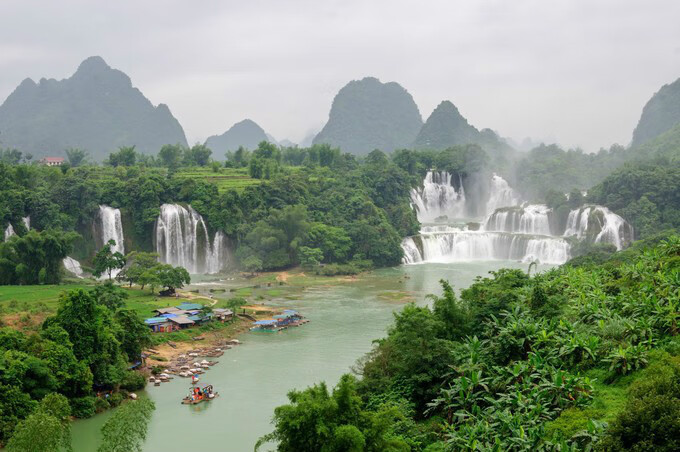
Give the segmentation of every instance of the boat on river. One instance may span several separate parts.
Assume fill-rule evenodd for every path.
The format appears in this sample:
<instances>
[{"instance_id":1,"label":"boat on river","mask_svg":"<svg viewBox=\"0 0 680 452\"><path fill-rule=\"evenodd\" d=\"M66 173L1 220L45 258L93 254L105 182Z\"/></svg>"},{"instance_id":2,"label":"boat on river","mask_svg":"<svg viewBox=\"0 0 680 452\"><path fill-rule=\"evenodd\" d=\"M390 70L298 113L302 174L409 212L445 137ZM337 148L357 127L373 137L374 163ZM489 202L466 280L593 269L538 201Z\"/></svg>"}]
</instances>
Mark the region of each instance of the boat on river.
<instances>
[{"instance_id":1,"label":"boat on river","mask_svg":"<svg viewBox=\"0 0 680 452\"><path fill-rule=\"evenodd\" d=\"M213 391L213 385L207 385L202 389L195 387L191 388L190 394L186 397L184 397L181 403L189 405L195 405L204 402L210 401L214 399L219 396L219 392Z\"/></svg>"},{"instance_id":2,"label":"boat on river","mask_svg":"<svg viewBox=\"0 0 680 452\"><path fill-rule=\"evenodd\" d=\"M308 322L307 320L296 311L292 310L284 310L282 314L276 315L271 319L267 319L255 321L250 329L253 332L277 332L287 328L301 325Z\"/></svg>"},{"instance_id":3,"label":"boat on river","mask_svg":"<svg viewBox=\"0 0 680 452\"><path fill-rule=\"evenodd\" d=\"M271 333L278 332L286 328L285 326L279 326L277 319L267 319L265 320L261 320L254 322L254 326L250 328L250 332L258 332Z\"/></svg>"}]
</instances>

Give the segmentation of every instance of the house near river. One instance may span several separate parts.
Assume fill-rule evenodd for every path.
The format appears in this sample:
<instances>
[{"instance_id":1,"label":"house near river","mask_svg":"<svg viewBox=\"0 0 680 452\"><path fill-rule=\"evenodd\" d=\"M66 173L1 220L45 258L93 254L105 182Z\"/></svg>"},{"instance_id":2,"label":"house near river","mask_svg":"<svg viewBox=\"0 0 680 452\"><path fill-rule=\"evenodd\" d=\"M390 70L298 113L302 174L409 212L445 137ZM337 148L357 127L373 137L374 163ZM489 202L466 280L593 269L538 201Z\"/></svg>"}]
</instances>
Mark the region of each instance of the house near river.
<instances>
[{"instance_id":1,"label":"house near river","mask_svg":"<svg viewBox=\"0 0 680 452\"><path fill-rule=\"evenodd\" d=\"M154 332L159 333L172 332L193 327L197 325L201 325L216 320L222 322L233 319L233 312L228 309L216 309L213 311L209 310L203 305L195 303L186 303L186 302L174 307L160 308L154 310L155 316L147 319L143 322Z\"/></svg>"}]
</instances>

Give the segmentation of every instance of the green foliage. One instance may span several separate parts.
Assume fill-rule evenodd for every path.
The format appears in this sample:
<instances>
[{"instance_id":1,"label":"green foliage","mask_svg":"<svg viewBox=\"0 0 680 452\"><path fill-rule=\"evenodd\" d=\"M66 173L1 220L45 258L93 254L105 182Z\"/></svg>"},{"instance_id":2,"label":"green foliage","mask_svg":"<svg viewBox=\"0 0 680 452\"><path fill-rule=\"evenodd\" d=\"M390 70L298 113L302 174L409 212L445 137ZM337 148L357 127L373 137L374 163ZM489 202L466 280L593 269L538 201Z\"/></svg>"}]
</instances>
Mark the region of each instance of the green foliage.
<instances>
[{"instance_id":1,"label":"green foliage","mask_svg":"<svg viewBox=\"0 0 680 452\"><path fill-rule=\"evenodd\" d=\"M112 248L116 246L115 240L111 239L103 246L101 250L97 252L93 261L93 274L95 277L99 277L103 274L107 274L110 281L112 278L112 272L115 270L122 269L126 263L125 257L118 251L112 251Z\"/></svg>"},{"instance_id":2,"label":"green foliage","mask_svg":"<svg viewBox=\"0 0 680 452\"><path fill-rule=\"evenodd\" d=\"M611 424L604 438L599 446L599 450L607 451L624 450L639 450L672 451L680 449L680 425L678 421L680 417L680 360L677 356L672 358L667 356L644 372L643 376L634 382L629 391L629 397L625 407Z\"/></svg>"},{"instance_id":3,"label":"green foliage","mask_svg":"<svg viewBox=\"0 0 680 452\"><path fill-rule=\"evenodd\" d=\"M312 269L316 267L322 262L324 257L321 249L317 248L310 248L305 246L301 246L298 252L301 266L305 269L308 270Z\"/></svg>"},{"instance_id":4,"label":"green foliage","mask_svg":"<svg viewBox=\"0 0 680 452\"><path fill-rule=\"evenodd\" d=\"M120 406L116 411L105 423L102 427L103 442L97 450L99 452L141 452L143 443L146 438L148 429L148 424L155 408L154 403L148 399L142 399L135 401L129 401Z\"/></svg>"},{"instance_id":5,"label":"green foliage","mask_svg":"<svg viewBox=\"0 0 680 452\"><path fill-rule=\"evenodd\" d=\"M65 150L68 162L71 167L77 167L87 163L88 154L87 151L77 148L70 148Z\"/></svg>"},{"instance_id":6,"label":"green foliage","mask_svg":"<svg viewBox=\"0 0 680 452\"><path fill-rule=\"evenodd\" d=\"M124 146L120 147L118 151L110 154L107 163L114 167L122 166L127 167L134 166L138 158L138 155L135 149L135 146Z\"/></svg>"},{"instance_id":7,"label":"green foliage","mask_svg":"<svg viewBox=\"0 0 680 452\"><path fill-rule=\"evenodd\" d=\"M184 267L174 267L168 264L158 264L157 266L153 267L151 271L154 272L156 278L161 287L165 287L169 292L174 293L175 289L182 288L185 284L189 284L191 280L189 273Z\"/></svg>"},{"instance_id":8,"label":"green foliage","mask_svg":"<svg viewBox=\"0 0 680 452\"><path fill-rule=\"evenodd\" d=\"M69 402L71 407L71 411L73 416L80 419L84 419L92 417L96 412L95 406L95 402L96 398L92 396L84 396L86 397L72 398Z\"/></svg>"},{"instance_id":9,"label":"green foliage","mask_svg":"<svg viewBox=\"0 0 680 452\"><path fill-rule=\"evenodd\" d=\"M666 162L643 163L629 164L614 172L590 191L588 196L589 200L606 205L629 221L635 229L638 237L645 238L666 229L680 228L680 200L677 195L678 180L680 179L680 167L677 163L673 164Z\"/></svg>"},{"instance_id":10,"label":"green foliage","mask_svg":"<svg viewBox=\"0 0 680 452\"><path fill-rule=\"evenodd\" d=\"M0 284L51 284L58 283L61 279L61 263L71 250L73 241L79 236L75 232L66 233L59 231L44 231L40 232L32 230L20 237L14 236L8 241L0 244Z\"/></svg>"},{"instance_id":11,"label":"green foliage","mask_svg":"<svg viewBox=\"0 0 680 452\"><path fill-rule=\"evenodd\" d=\"M376 412L364 411L362 401L357 392L355 378L345 374L330 394L324 382L302 391L292 391L288 394L289 404L276 408L273 421L275 425L274 432L260 439L254 450L258 450L265 442L278 441L277 450L282 452L305 451L339 452L344 451L391 451L410 450L404 440L395 435L392 428L400 414L388 408Z\"/></svg>"},{"instance_id":12,"label":"green foliage","mask_svg":"<svg viewBox=\"0 0 680 452\"><path fill-rule=\"evenodd\" d=\"M128 297L128 292L113 284L112 280L108 280L103 283L96 284L91 293L94 298L98 300L98 302L106 307L113 312L125 306L125 301Z\"/></svg>"},{"instance_id":13,"label":"green foliage","mask_svg":"<svg viewBox=\"0 0 680 452\"><path fill-rule=\"evenodd\" d=\"M400 438L413 450L675 450L678 446L677 422L679 401L680 361L657 349L661 345L672 353L680 352L677 339L680 316L678 273L680 269L680 236L671 236L664 240L653 239L597 262L585 260L530 277L523 271L504 269L479 278L457 298L453 288L442 280L442 296L432 296L431 308L409 304L398 313L388 333L356 367L361 379L356 383L363 417L377 415L386 402L405 403L411 410L402 413L421 430L431 428L430 436L410 431ZM323 416L333 399L322 385L293 393L290 404L278 408L275 415L276 431L268 439L278 440L282 450L331 450L335 447L369 450L369 441L361 424L352 423L340 430ZM405 424L395 418L387 423L387 432ZM630 394L627 399L624 389L630 385Z\"/></svg>"},{"instance_id":14,"label":"green foliage","mask_svg":"<svg viewBox=\"0 0 680 452\"><path fill-rule=\"evenodd\" d=\"M109 310L105 307L99 304L93 296L81 290L76 290L62 295L57 315L42 326L57 325L67 332L70 340L73 345L73 353L78 360L87 364L92 372L94 384L106 387L111 387L121 380L125 367L125 356L122 350L118 339L120 326L115 323Z\"/></svg>"}]
</instances>

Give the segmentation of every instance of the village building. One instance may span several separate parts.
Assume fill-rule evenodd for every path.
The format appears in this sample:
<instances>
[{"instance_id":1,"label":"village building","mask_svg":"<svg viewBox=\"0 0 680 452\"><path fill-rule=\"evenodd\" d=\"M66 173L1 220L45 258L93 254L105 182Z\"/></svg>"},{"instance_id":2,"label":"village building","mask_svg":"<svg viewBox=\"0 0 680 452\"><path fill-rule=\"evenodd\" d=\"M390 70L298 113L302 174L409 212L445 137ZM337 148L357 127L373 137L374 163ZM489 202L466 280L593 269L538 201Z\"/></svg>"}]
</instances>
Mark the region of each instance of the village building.
<instances>
[{"instance_id":1,"label":"village building","mask_svg":"<svg viewBox=\"0 0 680 452\"><path fill-rule=\"evenodd\" d=\"M215 319L221 322L230 321L233 319L234 314L232 310L224 308L217 308L213 310L213 312Z\"/></svg>"},{"instance_id":2,"label":"village building","mask_svg":"<svg viewBox=\"0 0 680 452\"><path fill-rule=\"evenodd\" d=\"M145 324L154 332L172 332L198 325L204 324L217 319L223 322L233 318L233 311L226 309L216 309L214 313L206 311L205 306L197 303L185 303L172 307L158 308L153 311L155 316L145 320Z\"/></svg>"},{"instance_id":3,"label":"village building","mask_svg":"<svg viewBox=\"0 0 680 452\"><path fill-rule=\"evenodd\" d=\"M59 166L63 164L65 160L64 158L60 157L45 157L41 159L40 158L39 163L48 166Z\"/></svg>"}]
</instances>

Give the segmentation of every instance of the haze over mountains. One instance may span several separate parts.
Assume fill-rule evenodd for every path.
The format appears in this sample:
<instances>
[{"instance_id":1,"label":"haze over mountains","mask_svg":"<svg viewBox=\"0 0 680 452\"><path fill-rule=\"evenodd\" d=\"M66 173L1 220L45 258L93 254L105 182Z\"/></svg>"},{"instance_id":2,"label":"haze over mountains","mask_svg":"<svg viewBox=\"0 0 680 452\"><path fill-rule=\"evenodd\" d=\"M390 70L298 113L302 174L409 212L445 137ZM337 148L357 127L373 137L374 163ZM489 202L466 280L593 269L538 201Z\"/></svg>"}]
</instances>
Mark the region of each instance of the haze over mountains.
<instances>
[{"instance_id":1,"label":"haze over mountains","mask_svg":"<svg viewBox=\"0 0 680 452\"><path fill-rule=\"evenodd\" d=\"M248 118L235 124L221 135L210 136L205 142L206 146L213 150L214 154L221 156L227 151L233 151L237 149L241 146L248 149L255 149L260 141L271 141L270 138L262 128L256 123Z\"/></svg>"},{"instance_id":2,"label":"haze over mountains","mask_svg":"<svg viewBox=\"0 0 680 452\"><path fill-rule=\"evenodd\" d=\"M119 147L135 145L139 152L154 154L165 144L188 145L183 129L165 104L154 106L133 84L126 74L108 66L102 58L94 56L82 62L72 77L63 80L43 79L38 83L26 78L0 107L0 148L15 148L38 157L49 155L64 155L65 148L76 147L87 150L94 161L101 161ZM493 153L513 149L491 129L479 129L469 123L452 102L442 101L423 124L418 107L410 93L396 82L384 83L372 76L350 82L339 90L332 103L327 123L319 133L304 140L299 145L326 143L356 155L366 155L376 148L388 152L401 148L442 149L453 145L475 143ZM632 147L636 148L660 136L668 136L680 122L680 79L661 88L646 104L633 135ZM243 147L254 150L260 141L273 141L272 137L254 121L246 119L235 124L222 134L209 137L205 144L213 150L213 157L220 160L226 151ZM293 145L289 140L283 140L280 145Z\"/></svg>"},{"instance_id":3,"label":"haze over mountains","mask_svg":"<svg viewBox=\"0 0 680 452\"><path fill-rule=\"evenodd\" d=\"M135 145L137 150L146 153L156 153L163 144L188 144L183 130L166 105L160 104L156 107L132 84L130 78L121 71L110 68L101 57L94 56L84 60L72 77L59 81L52 79L42 79L36 84L32 79L25 79L0 107L0 147L13 147L38 157L49 155L62 155L65 149L75 147L87 150L94 160L100 160L119 147Z\"/></svg>"},{"instance_id":4,"label":"haze over mountains","mask_svg":"<svg viewBox=\"0 0 680 452\"><path fill-rule=\"evenodd\" d=\"M644 106L642 114L633 134L632 146L636 146L645 143L670 130L676 125L680 123L680 78L674 82L664 86L657 92L652 97Z\"/></svg>"}]
</instances>

